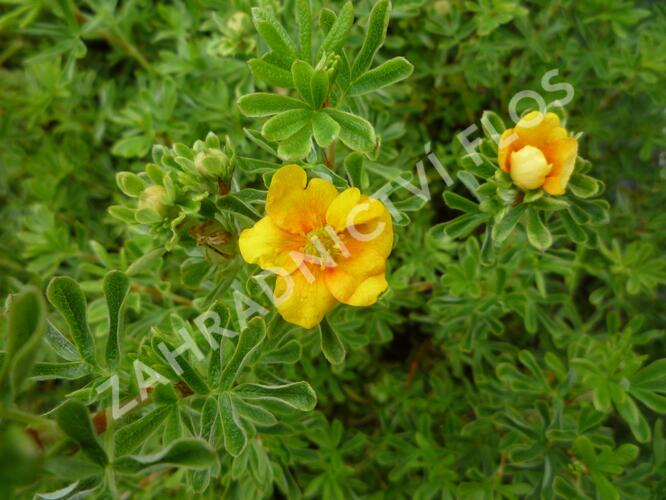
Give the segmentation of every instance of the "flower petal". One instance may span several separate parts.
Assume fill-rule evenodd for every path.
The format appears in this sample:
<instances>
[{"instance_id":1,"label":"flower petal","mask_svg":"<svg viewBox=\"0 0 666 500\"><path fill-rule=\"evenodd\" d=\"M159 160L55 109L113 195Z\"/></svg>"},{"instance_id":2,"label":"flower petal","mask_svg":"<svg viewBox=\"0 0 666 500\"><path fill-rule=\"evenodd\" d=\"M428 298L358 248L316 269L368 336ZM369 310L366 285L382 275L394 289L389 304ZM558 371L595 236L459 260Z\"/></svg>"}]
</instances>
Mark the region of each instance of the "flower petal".
<instances>
[{"instance_id":1,"label":"flower petal","mask_svg":"<svg viewBox=\"0 0 666 500\"><path fill-rule=\"evenodd\" d=\"M340 232L349 226L364 224L383 215L386 210L382 203L378 200L366 196L362 196L357 188L353 187L339 193L328 208L326 216L326 221L335 231Z\"/></svg>"},{"instance_id":2,"label":"flower petal","mask_svg":"<svg viewBox=\"0 0 666 500\"><path fill-rule=\"evenodd\" d=\"M549 194L558 195L564 194L567 185L574 170L578 149L578 144L576 138L572 137L567 137L548 144L544 149L545 157L552 163L553 167L544 184L544 188Z\"/></svg>"},{"instance_id":3,"label":"flower petal","mask_svg":"<svg viewBox=\"0 0 666 500\"><path fill-rule=\"evenodd\" d=\"M543 150L548 143L562 139L567 137L567 131L560 124L559 116L554 113L550 112L544 115L538 111L534 111L524 115L514 128L505 130L501 135L498 153L498 159L501 169L506 172L510 172L511 167L510 162L511 153L529 145Z\"/></svg>"},{"instance_id":4,"label":"flower petal","mask_svg":"<svg viewBox=\"0 0 666 500\"><path fill-rule=\"evenodd\" d=\"M285 231L274 224L269 217L264 217L252 227L244 230L239 237L239 249L244 260L250 263L258 264L262 269L271 269L280 268L291 274L300 264L300 259L291 257L290 252L294 251L299 252L303 249L305 242L303 238Z\"/></svg>"},{"instance_id":5,"label":"flower petal","mask_svg":"<svg viewBox=\"0 0 666 500\"><path fill-rule=\"evenodd\" d=\"M388 284L383 273L367 278L359 287L358 287L354 293L346 302L346 304L359 307L369 306L375 303L382 292L388 288Z\"/></svg>"},{"instance_id":6,"label":"flower petal","mask_svg":"<svg viewBox=\"0 0 666 500\"><path fill-rule=\"evenodd\" d=\"M544 115L538 111L533 111L523 116L514 129L525 145L530 145L542 149L545 144L552 141L563 138L567 136L567 132L560 124L559 116L555 113L549 112Z\"/></svg>"},{"instance_id":7,"label":"flower petal","mask_svg":"<svg viewBox=\"0 0 666 500\"><path fill-rule=\"evenodd\" d=\"M388 257L391 252L393 244L393 230L391 217L387 209L380 203L383 212L378 216L367 222L361 223L346 227L344 233L342 233L341 238L348 248L350 254L359 253L371 248L385 259ZM363 203L363 196L360 201Z\"/></svg>"},{"instance_id":8,"label":"flower petal","mask_svg":"<svg viewBox=\"0 0 666 500\"><path fill-rule=\"evenodd\" d=\"M323 319L324 315L335 306L336 300L326 286L323 270L315 266L309 266L310 273L305 273L297 270L288 276L278 276L276 280L275 291L278 312L287 321L307 329L314 327Z\"/></svg>"},{"instance_id":9,"label":"flower petal","mask_svg":"<svg viewBox=\"0 0 666 500\"><path fill-rule=\"evenodd\" d=\"M340 237L344 245L344 251L336 259L336 266L326 269L326 283L333 296L340 302L353 305L361 305L365 302L374 303L377 297L387 286L370 288L371 284L381 284L385 282L378 279L363 285L371 277L384 274L386 259L391 252L393 241L393 233L390 215L382 205L383 215L367 223L349 227ZM379 291L372 295L374 289Z\"/></svg>"},{"instance_id":10,"label":"flower petal","mask_svg":"<svg viewBox=\"0 0 666 500\"><path fill-rule=\"evenodd\" d=\"M383 274L385 269L385 258L381 255L371 248L362 248L361 250L350 254L347 258L339 256L336 262L336 266L327 268L325 272L325 278L327 287L334 297L340 302L347 303L365 280L374 275Z\"/></svg>"},{"instance_id":11,"label":"flower petal","mask_svg":"<svg viewBox=\"0 0 666 500\"><path fill-rule=\"evenodd\" d=\"M269 188L266 203L266 212L273 222L284 230L292 233L304 235L311 230L325 225L327 209L338 194L337 189L328 181L318 178L312 179L308 184L306 172L297 165L288 165L279 169L274 175Z\"/></svg>"}]
</instances>

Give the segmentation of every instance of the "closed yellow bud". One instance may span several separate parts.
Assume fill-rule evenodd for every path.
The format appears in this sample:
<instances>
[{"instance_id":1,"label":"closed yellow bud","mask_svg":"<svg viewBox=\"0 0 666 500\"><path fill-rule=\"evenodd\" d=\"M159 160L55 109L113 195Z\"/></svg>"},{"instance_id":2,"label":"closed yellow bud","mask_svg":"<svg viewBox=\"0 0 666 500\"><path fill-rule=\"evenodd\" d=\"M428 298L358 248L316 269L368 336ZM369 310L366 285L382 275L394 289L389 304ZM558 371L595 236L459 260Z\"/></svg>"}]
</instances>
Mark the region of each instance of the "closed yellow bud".
<instances>
[{"instance_id":1,"label":"closed yellow bud","mask_svg":"<svg viewBox=\"0 0 666 500\"><path fill-rule=\"evenodd\" d=\"M552 165L549 165L542 151L534 146L526 146L518 151L512 152L510 161L511 165L510 175L515 185L522 189L528 190L540 188L544 183L546 177L552 169Z\"/></svg>"}]
</instances>

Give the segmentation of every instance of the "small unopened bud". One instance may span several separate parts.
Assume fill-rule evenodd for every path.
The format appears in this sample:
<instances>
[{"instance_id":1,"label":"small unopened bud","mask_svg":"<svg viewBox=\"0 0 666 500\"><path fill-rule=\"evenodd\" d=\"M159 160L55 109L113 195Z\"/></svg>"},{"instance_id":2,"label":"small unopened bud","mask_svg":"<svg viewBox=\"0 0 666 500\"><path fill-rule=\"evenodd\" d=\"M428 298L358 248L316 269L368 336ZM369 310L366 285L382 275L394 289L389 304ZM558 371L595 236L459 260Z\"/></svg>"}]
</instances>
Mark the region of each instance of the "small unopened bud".
<instances>
[{"instance_id":1,"label":"small unopened bud","mask_svg":"<svg viewBox=\"0 0 666 500\"><path fill-rule=\"evenodd\" d=\"M144 209L146 208L151 209L163 217L166 215L167 209L166 201L167 195L166 190L161 185L153 185L146 188L139 197L138 206L139 209Z\"/></svg>"},{"instance_id":2,"label":"small unopened bud","mask_svg":"<svg viewBox=\"0 0 666 500\"><path fill-rule=\"evenodd\" d=\"M449 0L437 0L434 4L434 9L437 14L444 16L450 13L451 9L451 4Z\"/></svg>"},{"instance_id":3,"label":"small unopened bud","mask_svg":"<svg viewBox=\"0 0 666 500\"><path fill-rule=\"evenodd\" d=\"M194 160L195 168L199 174L205 177L221 177L226 180L230 175L229 159L225 153L217 149L206 149L197 154Z\"/></svg>"},{"instance_id":4,"label":"small unopened bud","mask_svg":"<svg viewBox=\"0 0 666 500\"><path fill-rule=\"evenodd\" d=\"M242 34L250 29L251 25L251 21L249 16L243 11L238 11L231 16L227 22L227 28L233 32L237 34Z\"/></svg>"}]
</instances>

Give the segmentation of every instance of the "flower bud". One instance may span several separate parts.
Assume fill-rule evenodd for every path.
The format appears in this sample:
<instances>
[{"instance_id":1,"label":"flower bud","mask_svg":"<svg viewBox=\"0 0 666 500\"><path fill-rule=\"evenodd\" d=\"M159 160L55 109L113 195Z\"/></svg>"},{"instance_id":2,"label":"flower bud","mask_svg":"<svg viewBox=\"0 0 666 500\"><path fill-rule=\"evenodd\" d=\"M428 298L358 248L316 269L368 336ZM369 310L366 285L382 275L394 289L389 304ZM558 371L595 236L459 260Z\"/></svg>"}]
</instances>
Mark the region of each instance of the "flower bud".
<instances>
[{"instance_id":1,"label":"flower bud","mask_svg":"<svg viewBox=\"0 0 666 500\"><path fill-rule=\"evenodd\" d=\"M194 161L195 168L199 174L205 177L221 177L226 180L230 175L229 169L230 171L229 159L225 153L218 149L206 149L196 154Z\"/></svg>"},{"instance_id":2,"label":"flower bud","mask_svg":"<svg viewBox=\"0 0 666 500\"><path fill-rule=\"evenodd\" d=\"M547 161L541 150L533 146L528 145L517 151L512 152L510 162L511 166L510 175L515 185L522 189L528 190L540 188L544 183L545 179L552 167Z\"/></svg>"},{"instance_id":3,"label":"flower bud","mask_svg":"<svg viewBox=\"0 0 666 500\"><path fill-rule=\"evenodd\" d=\"M167 197L166 190L161 185L151 185L144 190L139 197L138 206L139 209L151 209L163 217L166 215L167 209L166 201Z\"/></svg>"}]
</instances>

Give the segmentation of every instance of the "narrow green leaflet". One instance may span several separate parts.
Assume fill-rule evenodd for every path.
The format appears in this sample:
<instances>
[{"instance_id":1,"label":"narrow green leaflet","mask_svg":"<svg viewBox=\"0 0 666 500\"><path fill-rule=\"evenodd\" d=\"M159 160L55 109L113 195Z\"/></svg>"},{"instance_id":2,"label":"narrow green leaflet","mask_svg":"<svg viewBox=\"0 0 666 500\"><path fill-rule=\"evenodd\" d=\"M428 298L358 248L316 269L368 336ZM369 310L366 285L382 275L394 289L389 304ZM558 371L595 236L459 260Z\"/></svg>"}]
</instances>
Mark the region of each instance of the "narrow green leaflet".
<instances>
[{"instance_id":1,"label":"narrow green leaflet","mask_svg":"<svg viewBox=\"0 0 666 500\"><path fill-rule=\"evenodd\" d=\"M282 68L263 59L253 59L247 62L255 79L262 81L270 85L287 88L293 88L293 81L291 72L287 69Z\"/></svg>"},{"instance_id":2,"label":"narrow green leaflet","mask_svg":"<svg viewBox=\"0 0 666 500\"><path fill-rule=\"evenodd\" d=\"M163 406L157 408L139 419L119 429L114 436L115 455L120 456L127 455L143 445L146 440L158 430L170 412L175 410L170 406Z\"/></svg>"},{"instance_id":3,"label":"narrow green leaflet","mask_svg":"<svg viewBox=\"0 0 666 500\"><path fill-rule=\"evenodd\" d=\"M225 390L230 388L245 364L249 361L253 354L259 347L264 339L266 334L266 327L263 319L256 317L248 322L247 328L240 333L234 353L224 366L221 376L220 389Z\"/></svg>"},{"instance_id":4,"label":"narrow green leaflet","mask_svg":"<svg viewBox=\"0 0 666 500\"><path fill-rule=\"evenodd\" d=\"M529 240L531 244L540 250L543 251L550 247L553 241L551 234L547 227L545 226L536 210L530 209L528 211L527 234Z\"/></svg>"},{"instance_id":5,"label":"narrow green leaflet","mask_svg":"<svg viewBox=\"0 0 666 500\"><path fill-rule=\"evenodd\" d=\"M388 0L379 0L373 7L370 14L363 44L353 63L351 74L353 81L369 69L376 54L379 49L384 43L391 12L391 2Z\"/></svg>"},{"instance_id":6,"label":"narrow green leaflet","mask_svg":"<svg viewBox=\"0 0 666 500\"><path fill-rule=\"evenodd\" d=\"M413 65L403 57L396 57L365 73L353 82L348 93L351 96L358 96L370 93L408 78L413 73Z\"/></svg>"},{"instance_id":7,"label":"narrow green leaflet","mask_svg":"<svg viewBox=\"0 0 666 500\"><path fill-rule=\"evenodd\" d=\"M97 364L95 357L95 345L87 323L86 303L85 298L77 282L68 277L57 277L52 279L47 289L47 295L50 302L59 312L65 320L69 328L70 332L79 352L85 361L93 365Z\"/></svg>"},{"instance_id":8,"label":"narrow green leaflet","mask_svg":"<svg viewBox=\"0 0 666 500\"><path fill-rule=\"evenodd\" d=\"M56 421L65 434L79 445L83 453L91 460L99 465L104 466L108 463L108 458L106 453L100 444L94 431L88 410L84 404L76 400L69 400L60 407L56 413Z\"/></svg>"},{"instance_id":9,"label":"narrow green leaflet","mask_svg":"<svg viewBox=\"0 0 666 500\"><path fill-rule=\"evenodd\" d=\"M252 15L255 26L257 30L267 44L273 51L276 56L289 63L297 57L296 48L290 36L282 25L267 9L253 8Z\"/></svg>"},{"instance_id":10,"label":"narrow green leaflet","mask_svg":"<svg viewBox=\"0 0 666 500\"><path fill-rule=\"evenodd\" d=\"M0 391L5 387L11 387L13 395L17 394L29 375L40 342L46 327L45 309L44 300L37 290L29 288L22 293L12 296L10 300L8 313L7 328L6 355L0 365ZM9 381L10 385L4 385Z\"/></svg>"},{"instance_id":11,"label":"narrow green leaflet","mask_svg":"<svg viewBox=\"0 0 666 500\"><path fill-rule=\"evenodd\" d=\"M299 32L299 52L300 58L307 62L310 62L311 56L312 23L312 14L309 0L297 0L296 5L296 15Z\"/></svg>"},{"instance_id":12,"label":"narrow green leaflet","mask_svg":"<svg viewBox=\"0 0 666 500\"><path fill-rule=\"evenodd\" d=\"M336 365L344 362L346 354L345 349L337 333L330 324L329 320L325 318L319 327L321 349L328 361L332 364Z\"/></svg>"},{"instance_id":13,"label":"narrow green leaflet","mask_svg":"<svg viewBox=\"0 0 666 500\"><path fill-rule=\"evenodd\" d=\"M267 140L274 141L282 141L289 138L297 133L304 127L309 126L313 111L301 109L295 109L282 112L276 115L267 121L262 128L262 133Z\"/></svg>"},{"instance_id":14,"label":"narrow green leaflet","mask_svg":"<svg viewBox=\"0 0 666 500\"><path fill-rule=\"evenodd\" d=\"M310 82L310 96L313 108L318 110L323 104L328 96L329 88L329 77L327 72L321 69L313 72Z\"/></svg>"},{"instance_id":15,"label":"narrow green leaflet","mask_svg":"<svg viewBox=\"0 0 666 500\"><path fill-rule=\"evenodd\" d=\"M125 274L119 271L111 271L104 278L103 285L109 317L109 330L106 347L106 359L109 366L116 367L120 359L120 334L123 327L123 319L124 305L129 289L129 280Z\"/></svg>"},{"instance_id":16,"label":"narrow green leaflet","mask_svg":"<svg viewBox=\"0 0 666 500\"><path fill-rule=\"evenodd\" d=\"M299 109L307 109L306 105L300 100L281 95L268 93L257 93L242 96L238 102L240 110L247 116L254 117L259 117L270 116L285 111Z\"/></svg>"},{"instance_id":17,"label":"narrow green leaflet","mask_svg":"<svg viewBox=\"0 0 666 500\"><path fill-rule=\"evenodd\" d=\"M311 411L315 406L317 401L316 395L310 385L305 382L297 382L289 384L277 385L249 384L241 385L234 389L234 393L246 400L259 402L264 401L277 404L284 407L301 411Z\"/></svg>"},{"instance_id":18,"label":"narrow green leaflet","mask_svg":"<svg viewBox=\"0 0 666 500\"><path fill-rule=\"evenodd\" d=\"M224 436L224 444L225 448L231 455L235 457L241 454L247 444L247 436L241 424L236 410L228 393L222 393L219 398L219 407L220 415Z\"/></svg>"},{"instance_id":19,"label":"narrow green leaflet","mask_svg":"<svg viewBox=\"0 0 666 500\"><path fill-rule=\"evenodd\" d=\"M326 113L322 111L313 114L312 123L312 129L315 140L320 147L326 147L336 140L340 132L340 125Z\"/></svg>"},{"instance_id":20,"label":"narrow green leaflet","mask_svg":"<svg viewBox=\"0 0 666 500\"><path fill-rule=\"evenodd\" d=\"M352 150L362 152L366 154L372 153L377 145L377 139L373 126L366 120L353 114L333 109L327 109L324 111L340 125L339 139Z\"/></svg>"},{"instance_id":21,"label":"narrow green leaflet","mask_svg":"<svg viewBox=\"0 0 666 500\"><path fill-rule=\"evenodd\" d=\"M354 10L352 2L346 2L340 11L335 21L327 33L325 38L317 53L316 59L318 60L324 53L338 52L347 39L354 20Z\"/></svg>"},{"instance_id":22,"label":"narrow green leaflet","mask_svg":"<svg viewBox=\"0 0 666 500\"><path fill-rule=\"evenodd\" d=\"M308 155L312 147L312 134L313 134L311 125L309 123L300 130L287 139L281 142L278 147L278 154L281 159L286 160L299 160Z\"/></svg>"},{"instance_id":23,"label":"narrow green leaflet","mask_svg":"<svg viewBox=\"0 0 666 500\"><path fill-rule=\"evenodd\" d=\"M314 105L311 86L311 81L314 74L314 69L306 62L298 60L292 64L291 69L292 76L295 87L303 99L313 108L318 107Z\"/></svg>"},{"instance_id":24,"label":"narrow green leaflet","mask_svg":"<svg viewBox=\"0 0 666 500\"><path fill-rule=\"evenodd\" d=\"M215 450L204 440L197 438L182 438L174 441L163 450L157 453L148 455L138 455L122 457L113 463L113 468L118 471L128 473L145 473L171 467L196 470L208 468L217 461Z\"/></svg>"}]
</instances>

